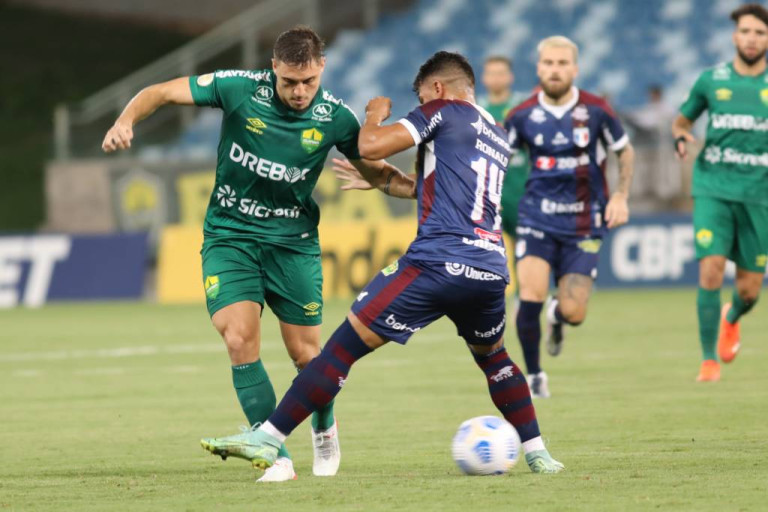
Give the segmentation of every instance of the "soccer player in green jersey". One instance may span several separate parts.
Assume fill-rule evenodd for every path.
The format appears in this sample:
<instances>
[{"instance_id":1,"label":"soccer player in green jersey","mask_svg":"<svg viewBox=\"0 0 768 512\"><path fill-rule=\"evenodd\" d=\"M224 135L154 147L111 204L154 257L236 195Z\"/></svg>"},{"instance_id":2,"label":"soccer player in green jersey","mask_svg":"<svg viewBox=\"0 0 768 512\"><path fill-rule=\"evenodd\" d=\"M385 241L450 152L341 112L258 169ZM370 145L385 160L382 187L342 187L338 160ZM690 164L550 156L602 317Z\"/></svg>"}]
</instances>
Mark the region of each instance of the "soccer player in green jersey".
<instances>
[{"instance_id":1,"label":"soccer player in green jersey","mask_svg":"<svg viewBox=\"0 0 768 512\"><path fill-rule=\"evenodd\" d=\"M693 183L694 210L693 219L697 257L699 261L699 285L697 303L700 340L704 358L697 381L717 381L720 377L720 369L715 351L716 343L720 359L726 363L732 361L740 348L739 319L756 304L763 281L768 251L768 102L768 73L766 69L766 51L768 47L768 11L759 4L745 4L733 11L731 18L736 26L732 38L737 51L734 60L704 71L698 78L673 125L676 152L681 159L687 157L686 143L695 141L691 133L692 123L707 109L709 117L704 145L694 164ZM720 308L720 294L727 258L737 265L736 284L731 302Z\"/></svg>"},{"instance_id":2,"label":"soccer player in green jersey","mask_svg":"<svg viewBox=\"0 0 768 512\"><path fill-rule=\"evenodd\" d=\"M481 98L478 103L492 115L498 124L503 123L509 111L527 98L525 94L514 92L512 88L514 81L513 65L511 60L503 56L490 56L485 60L482 77L483 84L487 91L487 97ZM525 186L529 172L528 156L526 151L515 152L509 162L503 184L501 202L502 227L511 239L513 248L516 233L518 210L518 204L525 190ZM513 273L514 260L510 257L510 266Z\"/></svg>"},{"instance_id":3,"label":"soccer player in green jersey","mask_svg":"<svg viewBox=\"0 0 768 512\"><path fill-rule=\"evenodd\" d=\"M362 160L357 145L360 123L349 108L320 85L325 62L322 40L309 27L296 27L279 35L274 47L272 70L225 70L198 76L184 77L148 87L134 97L105 136L103 148L106 152L130 148L134 125L165 104L208 106L223 110L215 183L205 219L202 253L203 281L208 311L229 352L234 389L250 425L260 425L273 411L277 400L260 356L260 318L265 301L279 319L281 333L287 350L298 370L319 354L322 316L322 273L318 235L319 210L311 195L331 147L337 147L365 177L383 176L381 189L393 196L415 197L415 182L384 161ZM329 476L336 474L340 459L337 428L332 403L313 416L314 475ZM262 481L282 481L296 478L290 456L284 446L280 450L280 463L262 477Z\"/></svg>"}]
</instances>

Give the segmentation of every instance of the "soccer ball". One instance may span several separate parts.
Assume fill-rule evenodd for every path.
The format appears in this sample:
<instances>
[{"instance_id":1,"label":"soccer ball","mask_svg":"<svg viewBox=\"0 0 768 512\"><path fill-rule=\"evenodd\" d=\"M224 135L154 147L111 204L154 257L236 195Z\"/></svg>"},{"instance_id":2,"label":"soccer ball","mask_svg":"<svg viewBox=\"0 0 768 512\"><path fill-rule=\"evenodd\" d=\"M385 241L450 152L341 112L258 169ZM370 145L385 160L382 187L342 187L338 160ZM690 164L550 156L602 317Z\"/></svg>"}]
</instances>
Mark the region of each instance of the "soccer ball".
<instances>
[{"instance_id":1,"label":"soccer ball","mask_svg":"<svg viewBox=\"0 0 768 512\"><path fill-rule=\"evenodd\" d=\"M517 463L520 454L521 442L518 434L514 427L503 419L492 416L480 416L468 420L462 423L453 439L452 446L452 455L455 462L463 473L469 475L498 475L506 473Z\"/></svg>"}]
</instances>

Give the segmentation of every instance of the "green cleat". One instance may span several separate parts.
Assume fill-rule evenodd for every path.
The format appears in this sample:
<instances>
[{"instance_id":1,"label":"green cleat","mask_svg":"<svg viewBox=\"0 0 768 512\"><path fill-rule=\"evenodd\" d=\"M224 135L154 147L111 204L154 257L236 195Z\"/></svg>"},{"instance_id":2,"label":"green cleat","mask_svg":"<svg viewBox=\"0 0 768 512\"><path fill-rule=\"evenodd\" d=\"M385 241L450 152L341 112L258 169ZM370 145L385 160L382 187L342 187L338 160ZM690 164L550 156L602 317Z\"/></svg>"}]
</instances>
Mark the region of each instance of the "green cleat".
<instances>
[{"instance_id":1,"label":"green cleat","mask_svg":"<svg viewBox=\"0 0 768 512\"><path fill-rule=\"evenodd\" d=\"M533 473L557 473L566 469L563 464L553 459L547 450L543 449L544 450L538 450L525 454L526 461Z\"/></svg>"},{"instance_id":2,"label":"green cleat","mask_svg":"<svg viewBox=\"0 0 768 512\"><path fill-rule=\"evenodd\" d=\"M230 456L244 459L250 461L254 468L266 469L272 466L275 462L281 442L260 430L253 428L241 427L243 433L219 438L207 438L201 439L202 447L213 454L219 456L224 460Z\"/></svg>"}]
</instances>

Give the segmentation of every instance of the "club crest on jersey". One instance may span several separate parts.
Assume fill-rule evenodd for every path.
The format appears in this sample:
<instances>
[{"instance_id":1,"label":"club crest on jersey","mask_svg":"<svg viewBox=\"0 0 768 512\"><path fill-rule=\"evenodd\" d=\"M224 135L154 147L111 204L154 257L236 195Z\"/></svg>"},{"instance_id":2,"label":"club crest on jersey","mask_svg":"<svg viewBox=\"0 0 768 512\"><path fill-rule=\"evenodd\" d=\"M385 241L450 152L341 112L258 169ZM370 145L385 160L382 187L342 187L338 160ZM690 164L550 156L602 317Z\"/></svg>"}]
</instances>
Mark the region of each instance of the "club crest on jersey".
<instances>
[{"instance_id":1,"label":"club crest on jersey","mask_svg":"<svg viewBox=\"0 0 768 512\"><path fill-rule=\"evenodd\" d=\"M204 285L205 292L208 299L213 300L218 296L220 289L220 285L219 278L216 274L212 276L208 276L205 278Z\"/></svg>"},{"instance_id":2,"label":"club crest on jersey","mask_svg":"<svg viewBox=\"0 0 768 512\"><path fill-rule=\"evenodd\" d=\"M768 89L762 89L760 93L760 98L764 105L768 106Z\"/></svg>"},{"instance_id":3,"label":"club crest on jersey","mask_svg":"<svg viewBox=\"0 0 768 512\"><path fill-rule=\"evenodd\" d=\"M536 107L531 112L529 116L530 120L535 123L540 124L544 123L546 120L546 115L543 109Z\"/></svg>"},{"instance_id":4,"label":"club crest on jersey","mask_svg":"<svg viewBox=\"0 0 768 512\"><path fill-rule=\"evenodd\" d=\"M309 153L314 152L320 145L324 137L324 133L315 128L311 128L302 132L301 137L301 145L303 149Z\"/></svg>"},{"instance_id":5,"label":"club crest on jersey","mask_svg":"<svg viewBox=\"0 0 768 512\"><path fill-rule=\"evenodd\" d=\"M590 135L588 127L575 127L573 130L573 141L577 146L582 148L587 147L590 141Z\"/></svg>"}]
</instances>

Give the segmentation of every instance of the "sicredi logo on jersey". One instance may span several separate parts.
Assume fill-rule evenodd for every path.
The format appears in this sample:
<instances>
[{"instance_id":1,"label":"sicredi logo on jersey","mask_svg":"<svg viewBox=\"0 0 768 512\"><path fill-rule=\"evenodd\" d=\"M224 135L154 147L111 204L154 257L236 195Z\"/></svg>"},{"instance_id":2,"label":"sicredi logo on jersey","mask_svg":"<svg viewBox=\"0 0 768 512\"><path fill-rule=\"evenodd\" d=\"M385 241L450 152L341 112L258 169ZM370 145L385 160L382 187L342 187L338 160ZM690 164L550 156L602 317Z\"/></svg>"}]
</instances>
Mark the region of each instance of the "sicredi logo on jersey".
<instances>
[{"instance_id":1,"label":"sicredi logo on jersey","mask_svg":"<svg viewBox=\"0 0 768 512\"><path fill-rule=\"evenodd\" d=\"M259 157L245 150L233 141L229 155L230 160L253 172L259 176L275 181L285 181L292 183L306 179L306 174L312 170L308 168L302 169L295 167L289 167L284 164L267 160Z\"/></svg>"}]
</instances>

